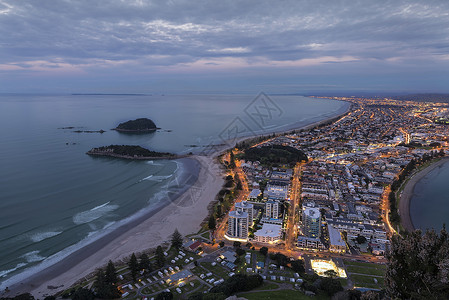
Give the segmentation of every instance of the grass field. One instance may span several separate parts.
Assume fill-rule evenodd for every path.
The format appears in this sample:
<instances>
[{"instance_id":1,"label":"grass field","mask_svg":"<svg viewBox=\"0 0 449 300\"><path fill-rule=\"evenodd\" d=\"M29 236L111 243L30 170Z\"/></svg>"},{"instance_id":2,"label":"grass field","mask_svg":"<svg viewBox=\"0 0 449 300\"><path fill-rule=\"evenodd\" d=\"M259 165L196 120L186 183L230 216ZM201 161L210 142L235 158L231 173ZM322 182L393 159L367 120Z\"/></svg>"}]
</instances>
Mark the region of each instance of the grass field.
<instances>
[{"instance_id":1,"label":"grass field","mask_svg":"<svg viewBox=\"0 0 449 300\"><path fill-rule=\"evenodd\" d=\"M382 289L384 286L384 277L386 266L384 265L369 263L350 261L344 261L348 274L348 275L356 287L361 287L378 289ZM374 281L377 280L377 283Z\"/></svg>"}]
</instances>

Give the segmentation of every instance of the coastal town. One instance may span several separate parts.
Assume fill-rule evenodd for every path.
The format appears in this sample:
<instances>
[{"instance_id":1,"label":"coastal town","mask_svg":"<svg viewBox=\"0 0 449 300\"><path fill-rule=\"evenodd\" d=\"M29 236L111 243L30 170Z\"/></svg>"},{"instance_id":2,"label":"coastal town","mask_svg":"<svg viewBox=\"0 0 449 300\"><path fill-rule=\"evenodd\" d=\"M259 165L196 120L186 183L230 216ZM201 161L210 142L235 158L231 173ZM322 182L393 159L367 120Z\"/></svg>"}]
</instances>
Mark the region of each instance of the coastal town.
<instances>
[{"instance_id":1,"label":"coastal town","mask_svg":"<svg viewBox=\"0 0 449 300\"><path fill-rule=\"evenodd\" d=\"M392 236L414 230L409 213L397 204L409 202L410 195L403 195L406 178L445 156L448 148L447 104L425 102L421 103L388 99L336 98L351 103L350 109L343 115L307 128L244 140L218 158L225 173L225 183L210 207L210 213L199 232L182 237L176 230L170 244L165 244L154 252L140 253L137 261L117 264L117 281L112 285L118 287L120 297L128 299L224 299L231 294L253 300L261 291L283 297L314 296L326 300L338 291L380 291L384 289L384 275ZM62 297L72 297L81 288L98 288L98 273L94 273L63 292ZM236 287L236 281L246 282L246 288Z\"/></svg>"}]
</instances>

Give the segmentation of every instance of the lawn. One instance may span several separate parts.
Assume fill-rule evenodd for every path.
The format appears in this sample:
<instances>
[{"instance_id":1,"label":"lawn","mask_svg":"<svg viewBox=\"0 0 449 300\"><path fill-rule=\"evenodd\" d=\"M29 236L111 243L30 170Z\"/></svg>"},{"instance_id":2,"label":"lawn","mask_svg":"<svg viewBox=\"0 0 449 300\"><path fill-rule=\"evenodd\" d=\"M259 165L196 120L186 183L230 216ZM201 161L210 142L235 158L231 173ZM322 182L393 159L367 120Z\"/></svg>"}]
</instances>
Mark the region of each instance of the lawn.
<instances>
[{"instance_id":1,"label":"lawn","mask_svg":"<svg viewBox=\"0 0 449 300\"><path fill-rule=\"evenodd\" d=\"M289 299L308 300L312 299L321 300L330 299L328 296L320 294L312 298L306 295L299 291L289 290L281 290L279 291L266 291L256 292L244 293L238 294L239 297L243 297L249 300L262 300L285 299Z\"/></svg>"},{"instance_id":2,"label":"lawn","mask_svg":"<svg viewBox=\"0 0 449 300\"><path fill-rule=\"evenodd\" d=\"M346 268L349 274L348 275L353 282L356 287L362 287L380 289L384 287L384 277L386 266L384 265L369 263L350 261L345 261ZM373 282L375 278L378 283ZM352 274L354 273L360 273L358 274ZM365 275L358 275L363 274Z\"/></svg>"},{"instance_id":3,"label":"lawn","mask_svg":"<svg viewBox=\"0 0 449 300\"><path fill-rule=\"evenodd\" d=\"M260 286L254 289L254 291L259 290L271 290L279 288L279 285L275 283L271 283L266 281L264 281L264 283Z\"/></svg>"},{"instance_id":4,"label":"lawn","mask_svg":"<svg viewBox=\"0 0 449 300\"><path fill-rule=\"evenodd\" d=\"M218 265L218 262L216 266L212 266L210 262L202 262L201 265L202 266L211 272L217 277L225 279L229 277L228 274L231 271L227 271L227 269L226 269L219 264Z\"/></svg>"},{"instance_id":5,"label":"lawn","mask_svg":"<svg viewBox=\"0 0 449 300\"><path fill-rule=\"evenodd\" d=\"M371 267L367 267L357 266L347 265L346 268L349 273L357 273L371 275L384 276L385 272L385 268L383 269Z\"/></svg>"},{"instance_id":6,"label":"lawn","mask_svg":"<svg viewBox=\"0 0 449 300\"><path fill-rule=\"evenodd\" d=\"M371 263L355 261L348 260L344 260L344 264L347 265L359 266L366 267L370 267L384 269L386 268L386 266L382 264Z\"/></svg>"}]
</instances>

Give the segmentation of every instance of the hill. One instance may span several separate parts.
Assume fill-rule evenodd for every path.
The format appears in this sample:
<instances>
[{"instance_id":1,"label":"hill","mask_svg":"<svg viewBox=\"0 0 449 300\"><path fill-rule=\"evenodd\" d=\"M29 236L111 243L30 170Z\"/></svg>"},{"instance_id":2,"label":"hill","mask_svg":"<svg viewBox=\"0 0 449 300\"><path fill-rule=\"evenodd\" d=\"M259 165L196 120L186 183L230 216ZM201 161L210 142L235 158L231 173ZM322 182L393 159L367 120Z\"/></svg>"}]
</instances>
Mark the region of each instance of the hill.
<instances>
[{"instance_id":1,"label":"hill","mask_svg":"<svg viewBox=\"0 0 449 300\"><path fill-rule=\"evenodd\" d=\"M151 120L147 118L139 118L139 119L127 121L128 122L121 123L115 128L113 129L122 132L153 132L157 129L158 129L154 122Z\"/></svg>"}]
</instances>

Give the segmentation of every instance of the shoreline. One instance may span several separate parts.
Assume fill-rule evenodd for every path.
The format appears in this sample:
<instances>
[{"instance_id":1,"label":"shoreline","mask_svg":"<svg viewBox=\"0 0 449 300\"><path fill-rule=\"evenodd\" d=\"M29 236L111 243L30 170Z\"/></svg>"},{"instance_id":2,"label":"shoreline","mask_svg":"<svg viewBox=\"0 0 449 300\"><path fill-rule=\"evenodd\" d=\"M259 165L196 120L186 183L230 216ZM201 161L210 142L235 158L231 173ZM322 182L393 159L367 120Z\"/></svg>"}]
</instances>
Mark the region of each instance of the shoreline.
<instances>
[{"instance_id":1,"label":"shoreline","mask_svg":"<svg viewBox=\"0 0 449 300\"><path fill-rule=\"evenodd\" d=\"M208 207L224 184L223 170L216 158L240 142L266 136L274 133L278 135L292 131L307 130L326 123L332 122L351 111L352 107L351 103L346 101L334 100L348 103L347 107L336 113L321 120L306 124L299 124L303 121L283 126L279 129L239 138L229 141L217 148L211 153L207 155L196 154L183 159L197 161L198 173L195 179L190 169L186 167L187 179L194 182L191 186L183 187L176 193L170 196L170 200L160 203L158 207L133 220L126 223L102 237L68 255L61 260L15 284L11 285L8 294L1 291L0 295L11 296L22 293L29 292L36 297L43 297L54 294L68 288L97 269L105 266L109 260L116 261L122 260L130 256L133 252L138 253L153 248L169 240L176 227L183 236L199 231L203 219L209 214Z\"/></svg>"},{"instance_id":2,"label":"shoreline","mask_svg":"<svg viewBox=\"0 0 449 300\"><path fill-rule=\"evenodd\" d=\"M424 169L418 172L413 174L409 179L404 188L401 194L398 208L398 212L401 218L401 224L405 230L411 232L416 229L413 224L410 213L410 208L411 200L413 196L415 187L417 183L433 170L439 167L449 161L449 157L444 157L436 162L431 164Z\"/></svg>"}]
</instances>

